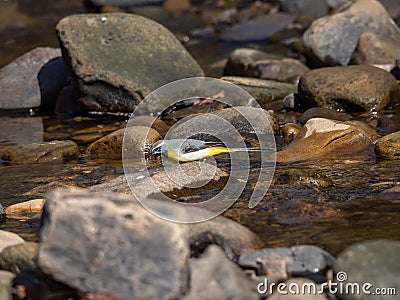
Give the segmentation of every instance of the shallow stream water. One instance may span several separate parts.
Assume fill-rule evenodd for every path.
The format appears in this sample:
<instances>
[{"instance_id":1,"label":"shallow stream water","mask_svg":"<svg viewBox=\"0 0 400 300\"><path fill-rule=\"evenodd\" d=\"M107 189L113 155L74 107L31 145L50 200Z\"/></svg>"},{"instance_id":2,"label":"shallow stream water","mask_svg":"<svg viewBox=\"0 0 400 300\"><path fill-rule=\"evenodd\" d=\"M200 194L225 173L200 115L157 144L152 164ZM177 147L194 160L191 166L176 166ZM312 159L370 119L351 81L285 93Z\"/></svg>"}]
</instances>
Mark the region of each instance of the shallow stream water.
<instances>
[{"instance_id":1,"label":"shallow stream water","mask_svg":"<svg viewBox=\"0 0 400 300\"><path fill-rule=\"evenodd\" d=\"M400 240L399 214L400 210L400 199L388 198L379 194L384 190L400 183L400 160L387 161L363 157L354 157L350 159L319 161L276 167L275 178L284 178L288 174L295 174L293 179L276 181L269 190L262 202L254 209L247 208L247 201L250 191L246 191L239 200L224 214L255 231L270 246L287 246L299 244L314 244L320 246L333 254L339 253L345 246L360 241L379 238ZM82 156L79 160L66 163L18 164L0 163L0 203L5 206L31 199L44 197L47 192L58 186L75 186L84 187L100 183L123 174L121 161L108 160L89 160ZM55 23L63 16L82 11L81 1L56 1L49 6L47 1L22 1L14 1L20 5L15 11L26 24L22 27L2 26L0 33L0 67L21 54L37 46L57 46L54 30ZM95 118L76 118L72 120L59 120L53 117L42 117L35 133L39 140L72 139L84 149L87 144L122 126L125 121L111 117ZM190 44L189 49L210 77L220 75L218 61L226 57L235 45L222 45L208 42L203 44ZM15 219L0 220L0 229L16 232L26 239L36 241L40 220L32 215ZM326 186L320 186L316 183L300 179L308 176L313 178L321 176L331 183ZM18 142L22 144L32 142L31 130L25 135L20 135ZM13 135L10 129L3 124L1 140L7 140L7 135ZM22 114L7 117L24 119L30 124L32 117ZM257 172L257 166L250 171ZM138 165L138 170L144 166Z\"/></svg>"}]
</instances>

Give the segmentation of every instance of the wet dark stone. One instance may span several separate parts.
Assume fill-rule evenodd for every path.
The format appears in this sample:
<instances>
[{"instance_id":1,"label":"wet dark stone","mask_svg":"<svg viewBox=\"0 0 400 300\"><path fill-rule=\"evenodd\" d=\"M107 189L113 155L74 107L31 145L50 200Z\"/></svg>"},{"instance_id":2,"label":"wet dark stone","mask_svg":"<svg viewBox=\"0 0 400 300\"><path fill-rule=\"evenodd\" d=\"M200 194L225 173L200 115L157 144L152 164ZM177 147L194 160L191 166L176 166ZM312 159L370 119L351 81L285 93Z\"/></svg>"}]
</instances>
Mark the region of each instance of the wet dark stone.
<instances>
[{"instance_id":1,"label":"wet dark stone","mask_svg":"<svg viewBox=\"0 0 400 300\"><path fill-rule=\"evenodd\" d=\"M81 91L98 104L96 105L91 104L90 109L94 106L97 111L132 112L140 100L159 87L175 80L189 77L204 76L203 71L172 33L161 25L149 19L134 14L113 13L115 14L83 14L66 17L58 23L56 30L63 52L63 57L78 79Z\"/></svg>"},{"instance_id":2,"label":"wet dark stone","mask_svg":"<svg viewBox=\"0 0 400 300\"><path fill-rule=\"evenodd\" d=\"M338 296L342 299L346 300L365 299L383 299L382 295L372 293L375 288L394 288L398 291L400 288L400 282L398 279L400 275L400 242L387 240L373 240L355 244L348 247L338 256L334 266L334 271L337 276L334 281L345 285L346 283L357 284L361 287L366 283L371 284L372 288L370 288L371 294L367 295L361 291L360 296L355 293L349 293L339 291ZM385 295L384 299L394 300L398 299L398 295ZM346 276L342 276L344 271Z\"/></svg>"},{"instance_id":3,"label":"wet dark stone","mask_svg":"<svg viewBox=\"0 0 400 300\"><path fill-rule=\"evenodd\" d=\"M244 299L253 300L260 299L256 289L256 284L247 277L241 269L226 257L222 249L217 246L211 245L206 250L204 254L199 259L192 259L189 261L191 273L190 278L190 292L182 299L186 300L203 299Z\"/></svg>"},{"instance_id":4,"label":"wet dark stone","mask_svg":"<svg viewBox=\"0 0 400 300\"><path fill-rule=\"evenodd\" d=\"M307 110L302 114L299 120L299 123L304 124L310 119L315 118L323 118L341 121L349 121L351 118L351 116L345 113L336 111L337 110L327 108L319 107L315 107Z\"/></svg>"},{"instance_id":5,"label":"wet dark stone","mask_svg":"<svg viewBox=\"0 0 400 300\"><path fill-rule=\"evenodd\" d=\"M36 48L20 57L15 60L0 70L0 88L2 92L2 96L0 99L0 109L17 109L36 108L43 104L46 107L54 105L54 101L62 87L66 84L67 76L66 71L61 61L57 59L61 54L60 49L46 48Z\"/></svg>"},{"instance_id":6,"label":"wet dark stone","mask_svg":"<svg viewBox=\"0 0 400 300\"><path fill-rule=\"evenodd\" d=\"M348 112L368 110L378 111L383 109L389 104L400 103L400 89L394 77L389 73L376 67L363 65L364 66L353 66L322 68L313 70L303 75L300 80L298 88L298 95L302 102L304 107L310 108L315 106L332 108L337 109L343 109Z\"/></svg>"},{"instance_id":7,"label":"wet dark stone","mask_svg":"<svg viewBox=\"0 0 400 300\"><path fill-rule=\"evenodd\" d=\"M240 23L235 24L230 28L224 31L220 36L223 41L230 42L238 42L255 41L264 40L270 37L279 31L285 28L294 21L295 17L291 15L282 13L273 13L275 14L266 15L246 22Z\"/></svg>"},{"instance_id":8,"label":"wet dark stone","mask_svg":"<svg viewBox=\"0 0 400 300\"><path fill-rule=\"evenodd\" d=\"M241 255L238 262L242 268L248 268L256 270L258 275L268 275L277 278L286 279L290 277L305 277L319 281L325 281L326 279L325 275L329 268L333 266L335 259L327 252L315 246L309 245L300 245L289 248L284 247L278 248L267 248Z\"/></svg>"},{"instance_id":9,"label":"wet dark stone","mask_svg":"<svg viewBox=\"0 0 400 300\"><path fill-rule=\"evenodd\" d=\"M400 131L400 116L398 115L383 115L379 117L377 125L377 132L383 135L387 135L396 132L396 131Z\"/></svg>"},{"instance_id":10,"label":"wet dark stone","mask_svg":"<svg viewBox=\"0 0 400 300\"><path fill-rule=\"evenodd\" d=\"M347 65L350 61L352 55L357 46L360 35L365 32L370 32L378 34L384 37L392 38L394 40L400 40L399 28L395 25L383 6L377 0L358 0L360 1L350 2L334 15L328 16L315 20L303 35L303 40L308 56L309 64L321 66L326 66Z\"/></svg>"}]
</instances>

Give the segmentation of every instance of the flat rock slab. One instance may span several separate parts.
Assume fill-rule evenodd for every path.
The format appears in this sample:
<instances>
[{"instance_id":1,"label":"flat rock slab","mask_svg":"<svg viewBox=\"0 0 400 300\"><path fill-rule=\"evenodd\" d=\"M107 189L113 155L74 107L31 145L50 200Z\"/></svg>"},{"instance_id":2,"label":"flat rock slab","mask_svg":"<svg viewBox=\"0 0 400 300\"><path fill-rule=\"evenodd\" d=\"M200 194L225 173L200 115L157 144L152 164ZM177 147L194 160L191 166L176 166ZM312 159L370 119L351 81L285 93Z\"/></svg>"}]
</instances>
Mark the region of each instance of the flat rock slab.
<instances>
[{"instance_id":1,"label":"flat rock slab","mask_svg":"<svg viewBox=\"0 0 400 300\"><path fill-rule=\"evenodd\" d=\"M66 140L64 141L54 141L39 143L35 143L19 146L0 146L0 159L11 162L18 163L41 162L45 162L60 161L79 157L79 150L77 144L72 141Z\"/></svg>"},{"instance_id":2,"label":"flat rock slab","mask_svg":"<svg viewBox=\"0 0 400 300\"><path fill-rule=\"evenodd\" d=\"M395 40L400 40L400 31L385 9L379 1L373 0L357 0L359 1L350 2L337 13L331 16L328 16L315 20L303 35L303 42L308 53L309 51L310 61L318 65L328 65L332 66L339 65L347 65L350 61L352 55L357 46L360 35L365 32L371 32Z\"/></svg>"},{"instance_id":3,"label":"flat rock slab","mask_svg":"<svg viewBox=\"0 0 400 300\"><path fill-rule=\"evenodd\" d=\"M123 112L132 112L140 100L159 87L165 84L179 79L204 75L202 70L173 34L160 24L141 16L130 14L117 13L113 14L85 14L66 17L59 22L56 29L63 51L63 56L79 80L81 91L99 104L98 109L104 111Z\"/></svg>"},{"instance_id":4,"label":"flat rock slab","mask_svg":"<svg viewBox=\"0 0 400 300\"><path fill-rule=\"evenodd\" d=\"M377 138L377 134L372 128L365 124L351 121L343 122L321 118L311 118L304 126L300 132L292 142L284 149L276 153L276 161L282 163L286 163L306 160L320 158L328 158L343 157L347 155L352 155L359 153L372 144Z\"/></svg>"},{"instance_id":5,"label":"flat rock slab","mask_svg":"<svg viewBox=\"0 0 400 300\"><path fill-rule=\"evenodd\" d=\"M396 80L391 74L381 69L371 66L346 66L344 67L335 67L315 69L303 75L300 79L298 90L298 94L304 108L308 108L316 106L338 109L344 109L347 111L354 111L371 110L378 111L383 109L389 104L400 103L400 90Z\"/></svg>"},{"instance_id":6,"label":"flat rock slab","mask_svg":"<svg viewBox=\"0 0 400 300\"><path fill-rule=\"evenodd\" d=\"M292 84L279 82L270 80L259 79L255 78L234 76L225 76L220 79L225 80L237 85L242 88L258 101L259 105L263 107L267 104L277 100L282 100L288 95L297 91L296 85Z\"/></svg>"},{"instance_id":7,"label":"flat rock slab","mask_svg":"<svg viewBox=\"0 0 400 300\"><path fill-rule=\"evenodd\" d=\"M109 193L92 193L84 190L72 189L59 189L50 194L45 204L37 262L41 270L55 279L79 290L87 292L108 294L119 299L181 299L189 290L189 257L191 249L196 249L196 243L205 246L226 239L222 243L225 253L236 250L236 255L240 255L247 251L253 251L262 247L262 242L246 228L226 218L218 217L214 220L193 225L168 222L152 214L141 206L134 197ZM172 206L170 202L154 200L153 204L157 205L159 209L166 210L172 209L181 214L187 213L185 209Z\"/></svg>"},{"instance_id":8,"label":"flat rock slab","mask_svg":"<svg viewBox=\"0 0 400 300\"><path fill-rule=\"evenodd\" d=\"M52 94L57 95L57 91L50 91L58 85L58 93L61 89L66 83L67 74L65 67L61 66L60 70L56 76L53 74L52 78L46 78L52 82L52 87L45 82L40 82L41 77L46 75L41 71L44 65L53 59L61 56L61 49L45 48L41 47L28 52L1 69L0 70L0 89L2 92L0 99L0 109L18 109L35 108L40 106L42 102L41 100L43 93ZM43 89L46 83L47 87L44 91ZM57 78L59 80L53 80Z\"/></svg>"},{"instance_id":9,"label":"flat rock slab","mask_svg":"<svg viewBox=\"0 0 400 300\"><path fill-rule=\"evenodd\" d=\"M388 288L392 288L396 289L397 293L400 289L400 283L399 279L400 273L400 258L399 254L400 248L400 242L387 240L372 240L355 244L348 247L339 255L334 266L334 271L337 276L335 282L345 285L348 284L359 284L361 293L351 293L339 292L340 299L348 300L365 299L386 299L393 300L398 299L398 294L390 294ZM369 290L370 294L363 293L362 287L367 283L369 284ZM384 289L388 293L383 295L374 292L376 288Z\"/></svg>"}]
</instances>

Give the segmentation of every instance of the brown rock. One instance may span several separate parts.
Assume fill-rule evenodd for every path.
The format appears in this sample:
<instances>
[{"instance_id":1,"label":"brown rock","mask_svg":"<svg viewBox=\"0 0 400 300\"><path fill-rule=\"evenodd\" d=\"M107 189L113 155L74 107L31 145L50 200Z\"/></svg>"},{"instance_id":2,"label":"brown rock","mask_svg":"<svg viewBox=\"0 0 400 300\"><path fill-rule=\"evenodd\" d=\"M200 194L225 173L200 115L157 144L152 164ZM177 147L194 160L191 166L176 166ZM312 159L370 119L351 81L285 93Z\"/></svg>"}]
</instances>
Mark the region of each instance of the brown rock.
<instances>
[{"instance_id":1,"label":"brown rock","mask_svg":"<svg viewBox=\"0 0 400 300\"><path fill-rule=\"evenodd\" d=\"M400 131L398 131L383 137L379 139L376 143L375 148L375 153L379 156L390 159L400 159Z\"/></svg>"},{"instance_id":2,"label":"brown rock","mask_svg":"<svg viewBox=\"0 0 400 300\"><path fill-rule=\"evenodd\" d=\"M144 116L135 116L131 118L129 122L129 126L141 126L150 127L155 130L162 136L166 134L170 127L163 121L160 119L156 117L150 116L146 116L142 115Z\"/></svg>"},{"instance_id":3,"label":"brown rock","mask_svg":"<svg viewBox=\"0 0 400 300\"><path fill-rule=\"evenodd\" d=\"M102 158L113 158L118 159L122 157L122 148L125 132L127 130L125 145L129 145L131 153L135 153L137 157L142 156L144 152L149 151L152 144L161 138L158 132L151 128L140 126L133 126L126 129L120 129L100 139L89 145L86 151L91 157Z\"/></svg>"},{"instance_id":4,"label":"brown rock","mask_svg":"<svg viewBox=\"0 0 400 300\"><path fill-rule=\"evenodd\" d=\"M357 64L382 65L388 64L393 65L395 64L395 60L400 54L400 40L393 39L381 36L378 34L367 32L362 34L361 34L355 54L355 60Z\"/></svg>"},{"instance_id":5,"label":"brown rock","mask_svg":"<svg viewBox=\"0 0 400 300\"><path fill-rule=\"evenodd\" d=\"M327 158L342 157L346 155L354 154L363 150L377 139L377 135L373 129L361 123L351 122L343 122L320 118L313 118L306 123L298 136L284 149L276 153L276 162L286 163L324 157Z\"/></svg>"},{"instance_id":6,"label":"brown rock","mask_svg":"<svg viewBox=\"0 0 400 300\"><path fill-rule=\"evenodd\" d=\"M381 69L371 66L354 66L323 68L313 70L303 75L300 80L298 90L298 95L302 102L303 106L308 108L316 106L338 109L344 109L348 111L373 110L377 111L381 110L389 104L394 104L400 102L400 91L398 83L391 74Z\"/></svg>"},{"instance_id":7,"label":"brown rock","mask_svg":"<svg viewBox=\"0 0 400 300\"><path fill-rule=\"evenodd\" d=\"M40 162L38 163L46 162L50 162L70 159L73 158L77 158L79 155L79 150L77 144L72 141L66 140L64 141L54 141L39 143L34 143L26 145L16 146L0 146L0 157L2 160L19 163Z\"/></svg>"},{"instance_id":8,"label":"brown rock","mask_svg":"<svg viewBox=\"0 0 400 300\"><path fill-rule=\"evenodd\" d=\"M33 200L32 200L8 206L5 210L7 215L13 214L26 213L30 213L41 212L44 204L45 199L35 199Z\"/></svg>"}]
</instances>

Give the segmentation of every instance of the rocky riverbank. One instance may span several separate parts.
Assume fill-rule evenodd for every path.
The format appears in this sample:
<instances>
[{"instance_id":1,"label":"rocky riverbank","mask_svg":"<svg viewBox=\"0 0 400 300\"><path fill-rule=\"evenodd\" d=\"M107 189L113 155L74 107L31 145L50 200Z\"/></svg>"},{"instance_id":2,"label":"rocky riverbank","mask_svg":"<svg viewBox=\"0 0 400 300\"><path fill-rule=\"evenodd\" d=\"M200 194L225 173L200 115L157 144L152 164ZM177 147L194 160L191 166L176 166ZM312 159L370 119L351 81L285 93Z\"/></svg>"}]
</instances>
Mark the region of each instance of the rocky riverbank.
<instances>
[{"instance_id":1,"label":"rocky riverbank","mask_svg":"<svg viewBox=\"0 0 400 300\"><path fill-rule=\"evenodd\" d=\"M361 0L349 1L238 1L233 4L196 1L84 1L85 13L66 16L54 27L60 48L40 47L29 51L0 69L0 168L8 182L18 180L7 174L8 167L24 170L26 177L45 166L50 170L63 167L53 174L43 174L12 192L19 204L0 197L0 224L15 220L36 226L38 235L26 242L19 234L0 229L0 299L345 299L398 299L400 259L397 255L400 245L395 213L400 210L398 162L400 157L400 28L400 4L392 1ZM242 149L269 149L247 155L224 154L212 160L161 166L161 161L151 156L152 145L163 139L190 138L215 142L214 138L225 138ZM197 43L208 39L233 47L233 51L213 64L223 85L204 91L201 81L185 86L185 78L209 76L209 68L193 58L189 51ZM280 225L288 236L305 224L311 224L310 241L319 234L324 235L321 224L325 220L342 228L336 233L356 242L337 247L341 253L329 253L323 243L303 244L302 239L288 238L283 246L267 233ZM17 2L0 3L7 9L0 31L15 28L11 15L25 27L32 22L21 15ZM388 235L379 235L371 222L360 237L353 231L364 213L371 219L387 222ZM205 220L225 202L229 204L224 214L203 222L181 223L176 220L189 220L192 215ZM170 89L168 94L158 88L181 79L183 89L198 91L196 95ZM352 173L352 164L370 164L365 182ZM285 48L277 53L259 45L266 42ZM221 196L213 208L195 204L212 200L215 195ZM262 194L260 203L254 209L251 204L255 190ZM176 32L173 21L179 23L187 32ZM89 121L90 125L74 130L75 124ZM380 174L382 164L391 172ZM236 200L232 191L241 187ZM361 291L342 288L358 286ZM56 123L49 122L55 115L59 118ZM229 93L225 85L238 92ZM173 201L160 200L161 195Z\"/></svg>"}]
</instances>

